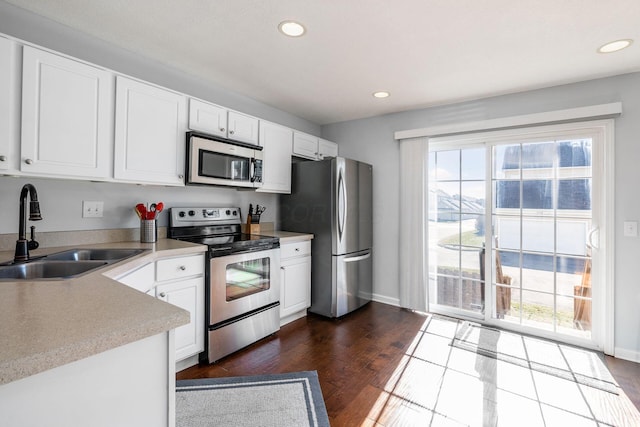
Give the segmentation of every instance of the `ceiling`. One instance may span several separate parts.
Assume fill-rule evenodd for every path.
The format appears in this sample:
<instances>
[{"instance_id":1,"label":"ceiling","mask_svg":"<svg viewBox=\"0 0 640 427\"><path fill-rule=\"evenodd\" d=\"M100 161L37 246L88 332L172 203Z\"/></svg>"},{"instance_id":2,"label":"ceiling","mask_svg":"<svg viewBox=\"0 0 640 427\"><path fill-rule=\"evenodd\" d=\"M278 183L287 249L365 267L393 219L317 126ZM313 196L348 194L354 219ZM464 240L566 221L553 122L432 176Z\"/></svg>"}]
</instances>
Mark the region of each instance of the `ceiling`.
<instances>
[{"instance_id":1,"label":"ceiling","mask_svg":"<svg viewBox=\"0 0 640 427\"><path fill-rule=\"evenodd\" d=\"M137 53L177 68L223 87L317 123L324 124L586 80L595 78L640 71L640 0L238 0L6 0L13 4ZM279 22L292 18L306 25L307 34L300 38L285 37L276 30ZM630 48L611 54L597 54L596 49L607 42L625 38L635 39ZM392 92L388 99L375 99L371 93L381 90Z\"/></svg>"}]
</instances>

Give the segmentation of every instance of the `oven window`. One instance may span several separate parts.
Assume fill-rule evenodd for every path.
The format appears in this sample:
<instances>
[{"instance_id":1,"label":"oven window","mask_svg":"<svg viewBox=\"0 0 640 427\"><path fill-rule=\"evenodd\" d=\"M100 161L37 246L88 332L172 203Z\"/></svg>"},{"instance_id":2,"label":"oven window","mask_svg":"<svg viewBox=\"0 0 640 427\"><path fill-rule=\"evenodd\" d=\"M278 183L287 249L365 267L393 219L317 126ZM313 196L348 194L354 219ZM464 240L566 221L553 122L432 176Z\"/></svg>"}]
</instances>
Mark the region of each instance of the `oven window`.
<instances>
[{"instance_id":1,"label":"oven window","mask_svg":"<svg viewBox=\"0 0 640 427\"><path fill-rule=\"evenodd\" d=\"M199 175L214 178L243 181L249 181L250 165L250 159L245 157L241 157L218 153L204 150L200 150Z\"/></svg>"},{"instance_id":2,"label":"oven window","mask_svg":"<svg viewBox=\"0 0 640 427\"><path fill-rule=\"evenodd\" d=\"M270 258L266 257L261 259L251 260L230 264L226 268L226 301L231 301L270 289Z\"/></svg>"}]
</instances>

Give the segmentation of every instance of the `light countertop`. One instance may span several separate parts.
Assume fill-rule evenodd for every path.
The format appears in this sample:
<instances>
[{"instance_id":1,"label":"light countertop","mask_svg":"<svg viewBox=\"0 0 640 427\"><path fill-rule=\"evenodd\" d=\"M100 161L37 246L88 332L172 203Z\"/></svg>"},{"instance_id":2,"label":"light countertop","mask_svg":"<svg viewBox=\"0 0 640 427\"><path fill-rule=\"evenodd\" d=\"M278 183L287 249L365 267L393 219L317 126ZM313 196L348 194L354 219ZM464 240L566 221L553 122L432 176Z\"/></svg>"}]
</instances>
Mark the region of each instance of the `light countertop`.
<instances>
[{"instance_id":1,"label":"light countertop","mask_svg":"<svg viewBox=\"0 0 640 427\"><path fill-rule=\"evenodd\" d=\"M17 281L0 281L0 384L7 383L173 329L189 322L189 312L133 289L112 279L124 273L160 258L200 253L206 251L206 246L169 239L160 239L157 243L121 242L41 249L32 252L32 257L80 247L101 248L145 248L149 251L128 259L109 265L75 278L63 280ZM14 252L0 252L0 262L11 260Z\"/></svg>"},{"instance_id":2,"label":"light countertop","mask_svg":"<svg viewBox=\"0 0 640 427\"><path fill-rule=\"evenodd\" d=\"M313 240L313 234L292 232L277 230L262 230L258 233L261 235L274 237L278 237L280 239L280 243L283 244L291 243L309 240Z\"/></svg>"}]
</instances>

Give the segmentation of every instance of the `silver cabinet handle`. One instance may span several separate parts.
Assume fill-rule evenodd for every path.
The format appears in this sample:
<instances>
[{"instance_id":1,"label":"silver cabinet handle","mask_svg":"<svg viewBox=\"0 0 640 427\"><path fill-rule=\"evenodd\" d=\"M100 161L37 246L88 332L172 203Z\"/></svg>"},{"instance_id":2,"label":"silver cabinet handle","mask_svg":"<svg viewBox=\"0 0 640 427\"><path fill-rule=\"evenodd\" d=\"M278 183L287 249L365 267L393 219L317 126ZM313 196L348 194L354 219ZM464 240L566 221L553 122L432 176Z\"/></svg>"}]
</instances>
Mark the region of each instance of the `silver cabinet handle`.
<instances>
[{"instance_id":1,"label":"silver cabinet handle","mask_svg":"<svg viewBox=\"0 0 640 427\"><path fill-rule=\"evenodd\" d=\"M179 175L178 176L179 179L183 179L185 177L181 174Z\"/></svg>"},{"instance_id":2,"label":"silver cabinet handle","mask_svg":"<svg viewBox=\"0 0 640 427\"><path fill-rule=\"evenodd\" d=\"M25 161L25 163L29 165L33 164L33 160L28 158Z\"/></svg>"},{"instance_id":3,"label":"silver cabinet handle","mask_svg":"<svg viewBox=\"0 0 640 427\"><path fill-rule=\"evenodd\" d=\"M186 266L182 265L180 267L179 265L179 269L182 271L185 271L186 270Z\"/></svg>"},{"instance_id":4,"label":"silver cabinet handle","mask_svg":"<svg viewBox=\"0 0 640 427\"><path fill-rule=\"evenodd\" d=\"M162 292L158 295L163 298L166 297L166 293L164 292Z\"/></svg>"},{"instance_id":5,"label":"silver cabinet handle","mask_svg":"<svg viewBox=\"0 0 640 427\"><path fill-rule=\"evenodd\" d=\"M3 162L7 160L7 157L4 155L0 155L0 161L2 161Z\"/></svg>"},{"instance_id":6,"label":"silver cabinet handle","mask_svg":"<svg viewBox=\"0 0 640 427\"><path fill-rule=\"evenodd\" d=\"M300 250L301 249L296 247L295 250L295 252L299 252Z\"/></svg>"},{"instance_id":7,"label":"silver cabinet handle","mask_svg":"<svg viewBox=\"0 0 640 427\"><path fill-rule=\"evenodd\" d=\"M230 129L229 134L233 134L232 135L235 133L233 132L235 131L231 130Z\"/></svg>"},{"instance_id":8,"label":"silver cabinet handle","mask_svg":"<svg viewBox=\"0 0 640 427\"><path fill-rule=\"evenodd\" d=\"M225 128L223 127L218 129L221 131L219 132L224 132L225 130Z\"/></svg>"}]
</instances>

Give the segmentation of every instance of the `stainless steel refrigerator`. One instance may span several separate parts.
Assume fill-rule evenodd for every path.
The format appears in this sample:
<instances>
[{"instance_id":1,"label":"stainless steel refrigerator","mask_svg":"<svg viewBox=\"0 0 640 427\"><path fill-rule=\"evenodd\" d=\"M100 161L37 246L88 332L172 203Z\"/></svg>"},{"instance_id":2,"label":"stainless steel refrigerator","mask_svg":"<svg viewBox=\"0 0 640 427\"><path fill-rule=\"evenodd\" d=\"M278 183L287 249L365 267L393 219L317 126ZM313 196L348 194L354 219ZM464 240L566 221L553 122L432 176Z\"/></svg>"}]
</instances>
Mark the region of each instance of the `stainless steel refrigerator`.
<instances>
[{"instance_id":1,"label":"stainless steel refrigerator","mask_svg":"<svg viewBox=\"0 0 640 427\"><path fill-rule=\"evenodd\" d=\"M372 299L372 166L362 162L338 157L319 161L295 162L292 167L292 194L280 196L280 226L282 230L313 233L312 254L311 312L330 317L340 317L364 305Z\"/></svg>"}]
</instances>

